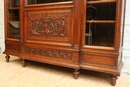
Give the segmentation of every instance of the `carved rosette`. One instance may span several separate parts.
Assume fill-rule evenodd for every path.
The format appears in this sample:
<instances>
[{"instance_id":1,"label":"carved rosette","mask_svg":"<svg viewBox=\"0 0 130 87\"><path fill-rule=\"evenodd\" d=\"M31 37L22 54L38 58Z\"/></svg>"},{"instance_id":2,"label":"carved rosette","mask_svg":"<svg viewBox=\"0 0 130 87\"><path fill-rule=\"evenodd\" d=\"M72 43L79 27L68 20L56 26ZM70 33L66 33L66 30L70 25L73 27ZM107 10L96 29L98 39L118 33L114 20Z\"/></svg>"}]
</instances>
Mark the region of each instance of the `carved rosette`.
<instances>
[{"instance_id":1,"label":"carved rosette","mask_svg":"<svg viewBox=\"0 0 130 87\"><path fill-rule=\"evenodd\" d=\"M50 57L57 58L59 58L71 60L72 58L72 53L64 52L56 51L50 50L46 50L33 48L25 48L25 53L38 55Z\"/></svg>"},{"instance_id":2,"label":"carved rosette","mask_svg":"<svg viewBox=\"0 0 130 87\"><path fill-rule=\"evenodd\" d=\"M27 28L28 35L28 39L38 39L43 40L41 39L46 40L57 40L64 41L68 40L68 17L69 13L65 12L61 13L36 13L38 14L34 13L36 14L32 13L28 13L28 30Z\"/></svg>"}]
</instances>

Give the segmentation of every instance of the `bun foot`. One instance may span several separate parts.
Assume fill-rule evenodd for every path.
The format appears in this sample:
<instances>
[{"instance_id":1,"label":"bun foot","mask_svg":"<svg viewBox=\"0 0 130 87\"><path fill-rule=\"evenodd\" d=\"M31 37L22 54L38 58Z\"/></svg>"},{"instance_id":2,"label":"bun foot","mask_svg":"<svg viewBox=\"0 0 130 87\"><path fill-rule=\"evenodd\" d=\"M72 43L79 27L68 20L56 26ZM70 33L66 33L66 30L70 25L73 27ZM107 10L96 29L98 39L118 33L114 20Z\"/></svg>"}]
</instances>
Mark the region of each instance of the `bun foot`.
<instances>
[{"instance_id":1,"label":"bun foot","mask_svg":"<svg viewBox=\"0 0 130 87\"><path fill-rule=\"evenodd\" d=\"M22 66L25 67L26 67L26 62L23 58L22 60Z\"/></svg>"},{"instance_id":2,"label":"bun foot","mask_svg":"<svg viewBox=\"0 0 130 87\"><path fill-rule=\"evenodd\" d=\"M10 62L9 61L10 56L8 55L6 55L5 58L6 58L6 62Z\"/></svg>"},{"instance_id":3,"label":"bun foot","mask_svg":"<svg viewBox=\"0 0 130 87\"><path fill-rule=\"evenodd\" d=\"M111 78L111 85L114 86L116 85L117 75L112 75Z\"/></svg>"},{"instance_id":4,"label":"bun foot","mask_svg":"<svg viewBox=\"0 0 130 87\"><path fill-rule=\"evenodd\" d=\"M73 73L75 79L78 79L80 72L77 70L76 69Z\"/></svg>"}]
</instances>

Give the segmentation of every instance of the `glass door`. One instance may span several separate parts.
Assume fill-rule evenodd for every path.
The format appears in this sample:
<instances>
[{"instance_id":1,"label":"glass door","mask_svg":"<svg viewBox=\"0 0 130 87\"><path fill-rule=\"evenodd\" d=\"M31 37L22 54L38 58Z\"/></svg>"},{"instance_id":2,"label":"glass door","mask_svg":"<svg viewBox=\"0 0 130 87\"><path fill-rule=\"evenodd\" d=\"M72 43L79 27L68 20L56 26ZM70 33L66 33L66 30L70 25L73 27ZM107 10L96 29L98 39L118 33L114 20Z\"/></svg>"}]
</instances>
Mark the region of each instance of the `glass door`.
<instances>
[{"instance_id":1,"label":"glass door","mask_svg":"<svg viewBox=\"0 0 130 87\"><path fill-rule=\"evenodd\" d=\"M86 22L85 39L85 45L94 46L98 46L113 47L114 45L115 28L116 12L116 0L86 0Z\"/></svg>"},{"instance_id":2,"label":"glass door","mask_svg":"<svg viewBox=\"0 0 130 87\"><path fill-rule=\"evenodd\" d=\"M7 11L6 16L6 18L7 22L6 20L7 25L6 28L7 26L6 30L7 34L6 33L7 37L6 35L7 38L18 39L20 38L20 30L19 15L19 2L20 4L19 0L7 0L6 3L7 7L6 8L6 13Z\"/></svg>"}]
</instances>

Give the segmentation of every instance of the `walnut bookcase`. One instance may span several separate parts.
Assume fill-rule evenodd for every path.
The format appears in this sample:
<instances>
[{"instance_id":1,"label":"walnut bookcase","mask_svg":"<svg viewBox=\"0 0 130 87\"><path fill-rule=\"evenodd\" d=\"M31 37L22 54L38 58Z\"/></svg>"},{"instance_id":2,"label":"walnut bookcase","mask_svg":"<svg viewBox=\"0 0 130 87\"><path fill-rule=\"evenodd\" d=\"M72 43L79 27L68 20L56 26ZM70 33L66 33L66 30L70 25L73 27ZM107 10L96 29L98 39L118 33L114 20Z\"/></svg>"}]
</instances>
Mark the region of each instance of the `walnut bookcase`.
<instances>
[{"instance_id":1,"label":"walnut bookcase","mask_svg":"<svg viewBox=\"0 0 130 87\"><path fill-rule=\"evenodd\" d=\"M4 0L5 26L5 49L4 54L6 54L6 61L9 62L10 55L17 56L22 59L22 66L25 67L26 65L26 60L28 60L40 62L54 65L66 67L74 69L74 78L77 79L80 72L78 71L81 69L89 70L107 73L111 74L111 84L114 86L116 83L117 76L119 75L123 65L122 58L122 44L124 24L125 0Z\"/></svg>"}]
</instances>

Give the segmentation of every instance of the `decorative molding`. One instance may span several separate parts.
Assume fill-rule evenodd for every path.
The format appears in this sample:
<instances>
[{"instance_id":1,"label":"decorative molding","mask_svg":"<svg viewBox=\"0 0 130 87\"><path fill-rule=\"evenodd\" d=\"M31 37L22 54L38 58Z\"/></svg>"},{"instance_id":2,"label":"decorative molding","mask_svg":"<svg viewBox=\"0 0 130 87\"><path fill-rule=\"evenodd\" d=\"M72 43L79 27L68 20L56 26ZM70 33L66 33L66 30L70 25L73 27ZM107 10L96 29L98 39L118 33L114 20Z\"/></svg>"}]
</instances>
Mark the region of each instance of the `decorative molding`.
<instances>
[{"instance_id":1,"label":"decorative molding","mask_svg":"<svg viewBox=\"0 0 130 87\"><path fill-rule=\"evenodd\" d=\"M52 40L57 40L64 41L68 40L68 17L69 13L68 12L65 12L61 13L36 13L38 14L34 13L28 13L28 28L27 30L28 34L28 38L31 39L41 39L39 40L43 39Z\"/></svg>"},{"instance_id":2,"label":"decorative molding","mask_svg":"<svg viewBox=\"0 0 130 87\"><path fill-rule=\"evenodd\" d=\"M26 47L25 50L26 53L38 55L44 56L53 57L65 59L71 60L72 58L72 53L64 52L57 51L51 50L45 50L41 49L31 48Z\"/></svg>"}]
</instances>

